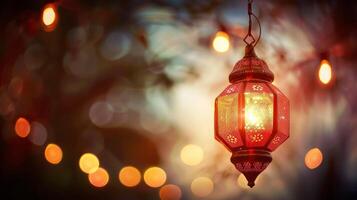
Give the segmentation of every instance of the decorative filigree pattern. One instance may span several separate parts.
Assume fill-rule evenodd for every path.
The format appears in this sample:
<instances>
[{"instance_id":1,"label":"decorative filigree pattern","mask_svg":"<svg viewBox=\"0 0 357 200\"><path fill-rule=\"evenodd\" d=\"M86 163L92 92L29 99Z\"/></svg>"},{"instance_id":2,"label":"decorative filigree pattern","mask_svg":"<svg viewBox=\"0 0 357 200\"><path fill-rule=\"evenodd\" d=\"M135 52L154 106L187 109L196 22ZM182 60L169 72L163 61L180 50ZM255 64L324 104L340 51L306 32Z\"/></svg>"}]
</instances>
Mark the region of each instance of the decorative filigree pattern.
<instances>
[{"instance_id":1,"label":"decorative filigree pattern","mask_svg":"<svg viewBox=\"0 0 357 200\"><path fill-rule=\"evenodd\" d=\"M254 91L262 91L263 89L264 88L260 85L253 85L252 88Z\"/></svg>"},{"instance_id":2,"label":"decorative filigree pattern","mask_svg":"<svg viewBox=\"0 0 357 200\"><path fill-rule=\"evenodd\" d=\"M256 57L251 57L247 58L244 58L236 63L232 72L230 76L230 81L233 82L236 80L242 79L245 75L258 74L263 74L265 78L272 81L274 76L273 74L268 67L266 63L262 60Z\"/></svg>"},{"instance_id":3,"label":"decorative filigree pattern","mask_svg":"<svg viewBox=\"0 0 357 200\"><path fill-rule=\"evenodd\" d=\"M231 86L227 88L225 92L225 93L230 94L235 92L235 87L233 86Z\"/></svg>"},{"instance_id":4,"label":"decorative filigree pattern","mask_svg":"<svg viewBox=\"0 0 357 200\"><path fill-rule=\"evenodd\" d=\"M245 161L247 162L240 163L236 163L236 168L241 172L248 172L253 171L260 172L264 170L269 164L269 162L251 161L253 162Z\"/></svg>"},{"instance_id":5,"label":"decorative filigree pattern","mask_svg":"<svg viewBox=\"0 0 357 200\"><path fill-rule=\"evenodd\" d=\"M229 142L233 144L237 143L238 141L237 137L234 136L230 134L228 135L226 136L228 137L226 137Z\"/></svg>"},{"instance_id":6,"label":"decorative filigree pattern","mask_svg":"<svg viewBox=\"0 0 357 200\"><path fill-rule=\"evenodd\" d=\"M263 134L259 133L255 134L249 134L249 137L252 142L261 142L264 138Z\"/></svg>"},{"instance_id":7,"label":"decorative filigree pattern","mask_svg":"<svg viewBox=\"0 0 357 200\"><path fill-rule=\"evenodd\" d=\"M245 128L246 132L253 133L255 133L260 132L265 130L265 129L262 123L257 123L259 124L251 125L245 125Z\"/></svg>"},{"instance_id":8,"label":"decorative filigree pattern","mask_svg":"<svg viewBox=\"0 0 357 200\"><path fill-rule=\"evenodd\" d=\"M272 141L273 144L278 144L280 141L281 140L279 136L275 136Z\"/></svg>"}]
</instances>

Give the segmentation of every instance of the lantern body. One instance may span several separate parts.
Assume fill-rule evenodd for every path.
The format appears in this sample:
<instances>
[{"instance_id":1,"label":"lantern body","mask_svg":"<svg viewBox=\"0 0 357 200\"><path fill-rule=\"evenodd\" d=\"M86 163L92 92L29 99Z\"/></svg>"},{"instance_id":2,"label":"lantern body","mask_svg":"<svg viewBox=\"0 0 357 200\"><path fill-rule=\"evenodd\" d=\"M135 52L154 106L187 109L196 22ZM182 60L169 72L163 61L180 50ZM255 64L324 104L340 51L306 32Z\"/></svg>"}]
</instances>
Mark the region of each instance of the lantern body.
<instances>
[{"instance_id":1,"label":"lantern body","mask_svg":"<svg viewBox=\"0 0 357 200\"><path fill-rule=\"evenodd\" d=\"M215 138L221 142L231 151L242 149L257 148L265 149L269 151L273 151L289 137L289 101L281 91L269 82L256 80L245 80L230 85L216 98L215 107L215 131Z\"/></svg>"},{"instance_id":2,"label":"lantern body","mask_svg":"<svg viewBox=\"0 0 357 200\"><path fill-rule=\"evenodd\" d=\"M229 150L233 153L231 160L235 167L246 176L249 186L253 187L256 178L269 164L272 160L270 153L273 151L289 137L289 126L290 122L289 109L289 101L283 93L271 83L273 76L264 61L261 60L255 56L253 51L237 63L230 76L231 84L215 99L215 138L225 146Z\"/></svg>"}]
</instances>

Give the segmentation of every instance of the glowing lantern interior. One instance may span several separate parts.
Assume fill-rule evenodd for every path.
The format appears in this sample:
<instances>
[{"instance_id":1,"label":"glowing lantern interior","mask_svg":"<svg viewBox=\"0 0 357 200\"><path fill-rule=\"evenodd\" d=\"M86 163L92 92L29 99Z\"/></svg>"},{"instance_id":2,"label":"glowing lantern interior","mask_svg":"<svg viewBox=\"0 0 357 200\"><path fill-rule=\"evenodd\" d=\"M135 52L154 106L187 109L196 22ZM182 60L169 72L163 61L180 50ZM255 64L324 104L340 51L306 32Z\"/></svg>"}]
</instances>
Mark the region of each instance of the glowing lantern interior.
<instances>
[{"instance_id":1,"label":"glowing lantern interior","mask_svg":"<svg viewBox=\"0 0 357 200\"><path fill-rule=\"evenodd\" d=\"M253 146L257 146L264 145L272 132L273 126L273 95L265 93L244 93L245 99L245 107L244 111L245 115L244 120L245 118L245 125L244 127L247 144L248 147Z\"/></svg>"},{"instance_id":2,"label":"glowing lantern interior","mask_svg":"<svg viewBox=\"0 0 357 200\"><path fill-rule=\"evenodd\" d=\"M224 144L229 150L255 148L262 148L273 151L289 137L289 101L278 89L269 82L259 81L242 81L229 86L217 97L216 102L215 124L216 128L216 138Z\"/></svg>"}]
</instances>

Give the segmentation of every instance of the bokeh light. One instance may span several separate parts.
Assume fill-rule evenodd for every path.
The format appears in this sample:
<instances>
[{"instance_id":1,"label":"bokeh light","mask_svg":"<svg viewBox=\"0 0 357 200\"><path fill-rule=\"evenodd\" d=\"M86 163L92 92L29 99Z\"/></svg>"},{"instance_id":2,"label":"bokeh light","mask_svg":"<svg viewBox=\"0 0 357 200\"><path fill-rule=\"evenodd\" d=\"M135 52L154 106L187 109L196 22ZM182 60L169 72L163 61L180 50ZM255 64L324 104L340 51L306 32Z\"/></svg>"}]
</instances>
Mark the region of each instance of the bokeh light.
<instances>
[{"instance_id":1,"label":"bokeh light","mask_svg":"<svg viewBox=\"0 0 357 200\"><path fill-rule=\"evenodd\" d=\"M13 77L10 82L8 87L9 91L10 94L14 97L20 97L20 96L23 91L24 86L24 82L22 78L17 76L15 77Z\"/></svg>"},{"instance_id":2,"label":"bokeh light","mask_svg":"<svg viewBox=\"0 0 357 200\"><path fill-rule=\"evenodd\" d=\"M15 106L13 101L9 95L10 94L8 94L4 92L0 92L0 114L2 117L6 117L12 115L15 111Z\"/></svg>"},{"instance_id":3,"label":"bokeh light","mask_svg":"<svg viewBox=\"0 0 357 200\"><path fill-rule=\"evenodd\" d=\"M238 186L239 186L244 189L249 189L250 187L248 186L248 182L243 174L240 174L237 179L237 182Z\"/></svg>"},{"instance_id":4,"label":"bokeh light","mask_svg":"<svg viewBox=\"0 0 357 200\"><path fill-rule=\"evenodd\" d=\"M188 145L186 145L181 151L180 157L181 157L182 162L186 164L186 165L193 166L197 165L202 161L203 157L203 152L202 148L196 145L190 144Z\"/></svg>"},{"instance_id":5,"label":"bokeh light","mask_svg":"<svg viewBox=\"0 0 357 200\"><path fill-rule=\"evenodd\" d=\"M218 32L217 32L212 42L212 45L215 51L222 53L223 53L229 50L230 45L229 36L227 33L220 31Z\"/></svg>"},{"instance_id":6,"label":"bokeh light","mask_svg":"<svg viewBox=\"0 0 357 200\"><path fill-rule=\"evenodd\" d=\"M37 122L31 122L31 130L29 138L32 143L36 145L41 146L45 144L47 137L47 131L46 129L41 123Z\"/></svg>"},{"instance_id":7,"label":"bokeh light","mask_svg":"<svg viewBox=\"0 0 357 200\"><path fill-rule=\"evenodd\" d=\"M43 45L36 43L35 43L28 46L24 54L23 60L26 67L28 69L32 71L34 70L38 70L40 68L44 66L47 60L47 53Z\"/></svg>"},{"instance_id":8,"label":"bokeh light","mask_svg":"<svg viewBox=\"0 0 357 200\"><path fill-rule=\"evenodd\" d=\"M212 193L214 189L214 186L213 182L210 178L206 177L199 177L195 179L194 179L191 184L191 190L194 195L198 197L205 197Z\"/></svg>"},{"instance_id":9,"label":"bokeh light","mask_svg":"<svg viewBox=\"0 0 357 200\"><path fill-rule=\"evenodd\" d=\"M311 169L311 170L316 168L320 166L323 160L323 155L319 148L313 148L306 153L305 158L305 164L307 168Z\"/></svg>"},{"instance_id":10,"label":"bokeh light","mask_svg":"<svg viewBox=\"0 0 357 200\"><path fill-rule=\"evenodd\" d=\"M54 144L48 144L45 150L44 154L47 161L52 164L59 164L61 162L63 155L62 150L58 145Z\"/></svg>"},{"instance_id":11,"label":"bokeh light","mask_svg":"<svg viewBox=\"0 0 357 200\"><path fill-rule=\"evenodd\" d=\"M20 137L24 138L28 136L30 132L31 128L30 124L27 119L26 119L22 117L21 117L19 118L18 118L15 124L15 133Z\"/></svg>"},{"instance_id":12,"label":"bokeh light","mask_svg":"<svg viewBox=\"0 0 357 200\"><path fill-rule=\"evenodd\" d=\"M42 14L42 22L45 27L46 32L47 31L53 31L57 23L57 18L58 18L57 14L57 10L55 5L53 4L47 4L44 8Z\"/></svg>"},{"instance_id":13,"label":"bokeh light","mask_svg":"<svg viewBox=\"0 0 357 200\"><path fill-rule=\"evenodd\" d=\"M176 185L170 184L166 184L168 185L164 185L161 189L160 187L159 195L161 200L179 200L181 198L182 194L180 187L179 187Z\"/></svg>"},{"instance_id":14,"label":"bokeh light","mask_svg":"<svg viewBox=\"0 0 357 200\"><path fill-rule=\"evenodd\" d=\"M114 61L119 59L126 55L130 49L131 45L131 41L129 36L126 33L118 31L114 31L108 35L102 44L100 50L101 55L106 59L110 61Z\"/></svg>"},{"instance_id":15,"label":"bokeh light","mask_svg":"<svg viewBox=\"0 0 357 200\"><path fill-rule=\"evenodd\" d=\"M124 186L131 187L137 186L140 183L141 177L140 171L136 168L131 166L127 166L122 168L119 173L119 180Z\"/></svg>"},{"instance_id":16,"label":"bokeh light","mask_svg":"<svg viewBox=\"0 0 357 200\"><path fill-rule=\"evenodd\" d=\"M158 167L150 167L152 168L148 168L144 173L144 180L147 185L151 187L156 188L162 186L166 181L166 174L164 170Z\"/></svg>"},{"instance_id":17,"label":"bokeh light","mask_svg":"<svg viewBox=\"0 0 357 200\"><path fill-rule=\"evenodd\" d=\"M114 109L111 104L110 104L106 102L94 102L90 108L89 113L90 120L93 121L91 122L97 126L103 126L111 122L113 116L114 110Z\"/></svg>"},{"instance_id":18,"label":"bokeh light","mask_svg":"<svg viewBox=\"0 0 357 200\"><path fill-rule=\"evenodd\" d=\"M331 81L332 77L332 68L329 62L327 62L329 61L324 59L324 60L321 61L320 66L318 73L320 82L324 84L328 84Z\"/></svg>"},{"instance_id":19,"label":"bokeh light","mask_svg":"<svg viewBox=\"0 0 357 200\"><path fill-rule=\"evenodd\" d=\"M79 164L80 169L84 172L90 174L90 173L94 173L99 167L99 160L96 155L95 155L91 153L85 153L80 157Z\"/></svg>"},{"instance_id":20,"label":"bokeh light","mask_svg":"<svg viewBox=\"0 0 357 200\"><path fill-rule=\"evenodd\" d=\"M94 172L89 174L88 177L89 181L93 186L98 187L104 187L109 181L109 175L107 171L103 168L99 168Z\"/></svg>"}]
</instances>

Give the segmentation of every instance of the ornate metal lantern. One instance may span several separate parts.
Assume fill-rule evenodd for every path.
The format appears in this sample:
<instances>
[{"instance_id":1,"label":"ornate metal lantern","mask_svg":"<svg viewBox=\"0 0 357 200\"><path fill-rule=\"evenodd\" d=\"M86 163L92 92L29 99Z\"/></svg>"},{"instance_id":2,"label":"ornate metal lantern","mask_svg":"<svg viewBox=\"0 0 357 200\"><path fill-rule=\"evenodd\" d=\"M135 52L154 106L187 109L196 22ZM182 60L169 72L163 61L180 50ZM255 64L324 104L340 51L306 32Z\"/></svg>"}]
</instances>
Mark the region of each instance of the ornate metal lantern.
<instances>
[{"instance_id":1,"label":"ornate metal lantern","mask_svg":"<svg viewBox=\"0 0 357 200\"><path fill-rule=\"evenodd\" d=\"M269 164L272 160L271 153L289 137L289 127L290 123L289 110L289 99L276 87L272 83L274 76L265 62L257 57L254 51L254 47L256 43L254 39L251 43L246 42L247 37L253 37L250 33L250 28L247 36L244 40L247 44L245 55L242 59L237 62L229 77L230 85L215 99L215 139L224 144L232 153L231 161L240 172L247 178L249 187L253 187L256 178ZM251 15L255 16L251 11L251 1L249 1L249 20Z\"/></svg>"}]
</instances>

